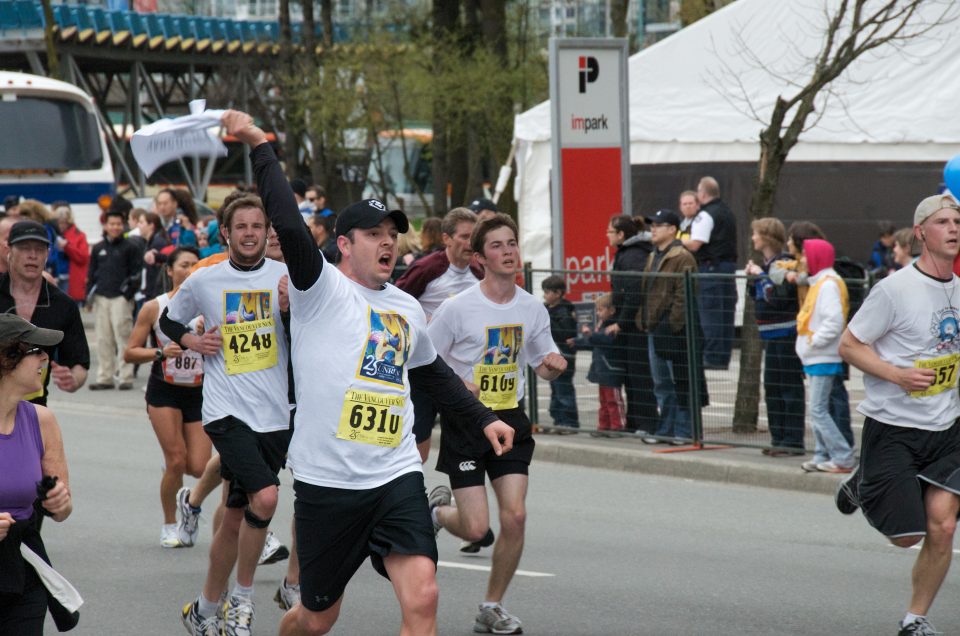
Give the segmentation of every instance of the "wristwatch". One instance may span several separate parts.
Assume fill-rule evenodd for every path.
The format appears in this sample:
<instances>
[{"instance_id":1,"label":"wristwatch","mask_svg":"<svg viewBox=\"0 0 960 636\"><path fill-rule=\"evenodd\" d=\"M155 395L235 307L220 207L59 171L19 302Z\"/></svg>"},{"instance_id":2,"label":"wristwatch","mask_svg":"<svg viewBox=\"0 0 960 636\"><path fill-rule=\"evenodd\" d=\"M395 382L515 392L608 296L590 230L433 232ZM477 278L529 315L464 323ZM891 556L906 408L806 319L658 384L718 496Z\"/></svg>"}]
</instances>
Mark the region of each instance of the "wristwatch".
<instances>
[{"instance_id":1,"label":"wristwatch","mask_svg":"<svg viewBox=\"0 0 960 636\"><path fill-rule=\"evenodd\" d=\"M158 348L155 352L155 360L157 361L161 361L164 359L164 355L163 350Z\"/></svg>"}]
</instances>

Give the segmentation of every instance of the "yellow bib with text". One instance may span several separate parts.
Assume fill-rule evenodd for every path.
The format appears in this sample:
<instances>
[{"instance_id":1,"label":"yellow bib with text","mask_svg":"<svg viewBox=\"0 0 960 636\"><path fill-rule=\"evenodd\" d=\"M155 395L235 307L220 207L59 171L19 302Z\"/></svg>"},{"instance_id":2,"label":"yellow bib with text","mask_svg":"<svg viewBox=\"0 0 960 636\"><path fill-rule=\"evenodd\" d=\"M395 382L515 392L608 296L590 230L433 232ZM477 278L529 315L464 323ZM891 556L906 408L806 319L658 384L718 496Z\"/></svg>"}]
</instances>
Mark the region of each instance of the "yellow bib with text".
<instances>
[{"instance_id":1,"label":"yellow bib with text","mask_svg":"<svg viewBox=\"0 0 960 636\"><path fill-rule=\"evenodd\" d=\"M946 390L955 388L957 381L957 370L960 365L960 354L951 354L941 357L914 361L915 368L928 369L933 369L936 373L933 383L926 390L909 392L909 396L917 398L926 397L936 395Z\"/></svg>"},{"instance_id":2,"label":"yellow bib with text","mask_svg":"<svg viewBox=\"0 0 960 636\"><path fill-rule=\"evenodd\" d=\"M271 318L233 324L225 324L220 327L223 340L223 349L227 375L239 374L268 369L278 364L278 352L276 338L275 320Z\"/></svg>"},{"instance_id":3,"label":"yellow bib with text","mask_svg":"<svg viewBox=\"0 0 960 636\"><path fill-rule=\"evenodd\" d=\"M353 389L349 389L345 396L336 437L341 439L384 447L395 447L399 445L403 430L403 413L406 399L402 396L390 395Z\"/></svg>"},{"instance_id":4,"label":"yellow bib with text","mask_svg":"<svg viewBox=\"0 0 960 636\"><path fill-rule=\"evenodd\" d=\"M474 382L480 389L479 401L493 410L504 410L518 408L517 389L517 380L518 368L516 363L493 365L477 364L474 368Z\"/></svg>"}]
</instances>

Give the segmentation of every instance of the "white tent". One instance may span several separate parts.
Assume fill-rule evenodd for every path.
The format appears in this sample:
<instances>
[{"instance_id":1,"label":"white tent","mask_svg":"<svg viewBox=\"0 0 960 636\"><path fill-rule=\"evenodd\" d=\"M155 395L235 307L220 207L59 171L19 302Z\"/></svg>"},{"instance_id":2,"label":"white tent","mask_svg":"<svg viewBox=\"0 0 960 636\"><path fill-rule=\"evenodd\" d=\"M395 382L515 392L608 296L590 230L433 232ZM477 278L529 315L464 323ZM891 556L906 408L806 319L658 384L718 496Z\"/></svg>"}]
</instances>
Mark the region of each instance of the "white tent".
<instances>
[{"instance_id":1,"label":"white tent","mask_svg":"<svg viewBox=\"0 0 960 636\"><path fill-rule=\"evenodd\" d=\"M629 58L630 156L631 165L746 162L756 162L759 155L758 137L778 95L792 95L796 89L792 82L804 82L809 75L810 60L820 48L828 11L840 0L739 0ZM915 24L930 23L930 30L921 37L865 54L819 98L817 125L803 134L790 156L790 162L943 162L960 152L960 120L957 103L960 74L960 37L953 33L958 23L947 24L942 14L955 17L958 11L949 0L932 0L923 5ZM551 152L550 102L544 102L516 117L517 167L516 191L524 259L543 269L551 264L550 186Z\"/></svg>"}]
</instances>

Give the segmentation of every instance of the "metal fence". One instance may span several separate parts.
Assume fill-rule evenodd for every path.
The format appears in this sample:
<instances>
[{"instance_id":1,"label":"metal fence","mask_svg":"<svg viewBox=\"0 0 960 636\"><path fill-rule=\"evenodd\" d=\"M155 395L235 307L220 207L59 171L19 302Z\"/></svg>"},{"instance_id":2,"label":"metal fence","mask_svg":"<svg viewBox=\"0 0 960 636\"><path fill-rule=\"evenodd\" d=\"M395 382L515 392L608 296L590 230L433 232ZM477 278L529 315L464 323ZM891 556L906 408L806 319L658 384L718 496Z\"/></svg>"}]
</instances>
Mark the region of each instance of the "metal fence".
<instances>
[{"instance_id":1,"label":"metal fence","mask_svg":"<svg viewBox=\"0 0 960 636\"><path fill-rule=\"evenodd\" d=\"M640 436L647 442L701 447L707 443L764 448L782 454L814 449L813 431L807 421L805 381L794 347L796 336L762 339L757 327L752 291L754 279L743 274L657 274L617 272L642 290L657 289L657 283L683 295L682 325L675 320L649 320L645 324L658 324L654 329L616 336L608 351L627 370L618 388L628 415L624 431L602 430L600 387L587 379L592 364L602 363L595 349L578 345L572 355L575 365L571 383L576 403L575 421L557 408L556 388L529 372L528 411L541 432L615 437ZM831 396L831 412L841 431L853 441L850 400L844 381L836 381ZM526 289L536 296L542 296L542 281L550 275L573 276L594 275L609 291L610 273L561 270L526 270ZM595 291L589 300L574 302L580 336L596 332ZM845 279L852 308L856 308L868 292L871 280L867 277ZM855 371L854 398L860 394L859 374ZM657 303L645 298L648 307ZM725 314L717 325L718 312Z\"/></svg>"}]
</instances>

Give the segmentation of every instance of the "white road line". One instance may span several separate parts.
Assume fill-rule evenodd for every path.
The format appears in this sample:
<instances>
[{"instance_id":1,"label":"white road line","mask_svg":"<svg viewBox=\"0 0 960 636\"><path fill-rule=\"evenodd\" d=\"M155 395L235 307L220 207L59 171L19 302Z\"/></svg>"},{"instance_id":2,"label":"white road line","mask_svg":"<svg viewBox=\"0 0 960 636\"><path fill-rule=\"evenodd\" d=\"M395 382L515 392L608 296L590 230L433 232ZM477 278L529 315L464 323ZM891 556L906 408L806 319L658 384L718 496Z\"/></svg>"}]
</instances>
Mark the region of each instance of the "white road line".
<instances>
[{"instance_id":1,"label":"white road line","mask_svg":"<svg viewBox=\"0 0 960 636\"><path fill-rule=\"evenodd\" d=\"M470 564L454 562L441 561L437 563L438 566L477 571L490 572L490 566ZM514 574L518 576L537 577L552 577L556 574L531 571L517 570Z\"/></svg>"}]
</instances>

